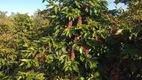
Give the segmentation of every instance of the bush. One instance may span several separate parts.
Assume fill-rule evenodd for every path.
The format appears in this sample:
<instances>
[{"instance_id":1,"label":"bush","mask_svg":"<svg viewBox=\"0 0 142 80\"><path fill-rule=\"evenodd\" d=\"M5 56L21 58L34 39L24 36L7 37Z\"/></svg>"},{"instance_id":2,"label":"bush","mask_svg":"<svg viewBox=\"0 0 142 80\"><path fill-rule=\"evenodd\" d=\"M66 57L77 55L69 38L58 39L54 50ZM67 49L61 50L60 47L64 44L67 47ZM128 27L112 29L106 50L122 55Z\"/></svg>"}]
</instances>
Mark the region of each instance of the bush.
<instances>
[{"instance_id":1,"label":"bush","mask_svg":"<svg viewBox=\"0 0 142 80\"><path fill-rule=\"evenodd\" d=\"M125 11L119 10L121 9L109 10L107 7L108 4L106 0L43 0L43 2L48 1L47 9L40 11L40 15L31 17L25 14L18 14L13 17L12 20L14 24L13 26L7 26L13 28L7 31L11 32L4 35L4 32L0 37L0 41L2 46L0 46L0 75L1 79L21 79L30 80L35 79L44 80L55 80L53 79L60 80L93 80L129 80L131 79L136 80L140 80L142 77L141 75L142 73L141 69L142 65L140 64L142 56L141 57L142 49L142 45L141 14L141 7L142 1L136 1L124 0L122 1L116 0L115 3L124 3L128 5L128 9Z\"/></svg>"}]
</instances>

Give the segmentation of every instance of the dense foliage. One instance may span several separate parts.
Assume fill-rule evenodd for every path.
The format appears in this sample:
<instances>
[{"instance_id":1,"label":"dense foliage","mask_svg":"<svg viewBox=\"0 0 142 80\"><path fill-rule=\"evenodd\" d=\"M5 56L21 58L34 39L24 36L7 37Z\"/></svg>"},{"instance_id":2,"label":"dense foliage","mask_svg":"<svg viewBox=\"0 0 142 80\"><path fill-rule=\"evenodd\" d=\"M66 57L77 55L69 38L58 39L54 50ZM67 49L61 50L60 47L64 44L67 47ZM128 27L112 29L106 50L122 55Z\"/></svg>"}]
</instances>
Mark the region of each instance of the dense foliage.
<instances>
[{"instance_id":1,"label":"dense foliage","mask_svg":"<svg viewBox=\"0 0 142 80\"><path fill-rule=\"evenodd\" d=\"M125 3L129 8L125 11L120 9L110 10L107 7L108 4L106 0L43 0L43 2L48 1L47 9L41 11L37 11L40 13L32 16L28 16L27 14L16 14L9 17L5 16L6 12L0 12L0 79L5 80L12 80L10 79L23 80L70 80L138 80L142 79L142 65L140 64L142 60L142 27L142 0L115 0L115 3Z\"/></svg>"}]
</instances>

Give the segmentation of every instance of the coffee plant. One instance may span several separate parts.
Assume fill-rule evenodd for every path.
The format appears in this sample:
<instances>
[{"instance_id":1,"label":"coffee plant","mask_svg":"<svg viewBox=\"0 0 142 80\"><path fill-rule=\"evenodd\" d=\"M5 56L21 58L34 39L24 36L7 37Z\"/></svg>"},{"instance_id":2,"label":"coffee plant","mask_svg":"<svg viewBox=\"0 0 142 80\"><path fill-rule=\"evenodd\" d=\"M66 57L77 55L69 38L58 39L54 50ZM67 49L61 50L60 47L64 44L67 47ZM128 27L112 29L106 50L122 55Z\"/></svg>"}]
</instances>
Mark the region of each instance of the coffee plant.
<instances>
[{"instance_id":1,"label":"coffee plant","mask_svg":"<svg viewBox=\"0 0 142 80\"><path fill-rule=\"evenodd\" d=\"M0 17L0 65L0 79L5 80L60 80L142 80L142 67L141 63L142 59L142 27L141 29L142 23L142 0L115 0L116 5L120 3L128 6L127 10L118 9L110 10L107 7L109 3L105 0L43 0L43 2L47 2L46 9L39 11L33 16L29 16L26 14L17 14L13 16L9 17Z\"/></svg>"}]
</instances>

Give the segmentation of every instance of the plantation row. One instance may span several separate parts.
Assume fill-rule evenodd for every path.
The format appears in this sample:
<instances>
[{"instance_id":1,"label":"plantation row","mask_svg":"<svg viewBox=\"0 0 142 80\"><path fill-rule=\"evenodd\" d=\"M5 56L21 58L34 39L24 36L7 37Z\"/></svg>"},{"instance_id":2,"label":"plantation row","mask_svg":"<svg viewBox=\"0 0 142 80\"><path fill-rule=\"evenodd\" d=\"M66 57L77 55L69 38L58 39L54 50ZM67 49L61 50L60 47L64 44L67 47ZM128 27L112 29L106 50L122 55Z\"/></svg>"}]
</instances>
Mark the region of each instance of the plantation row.
<instances>
[{"instance_id":1,"label":"plantation row","mask_svg":"<svg viewBox=\"0 0 142 80\"><path fill-rule=\"evenodd\" d=\"M108 2L105 0L42 0L48 2L47 8L42 11L38 10L32 17L27 14L21 14L19 13L8 16L7 17L6 12L0 12L0 79L3 80L138 80L142 79L142 67L141 63L142 59L142 6L142 0L115 0L115 4L121 3L125 4L129 7L126 11L119 9L110 10L107 8Z\"/></svg>"}]
</instances>

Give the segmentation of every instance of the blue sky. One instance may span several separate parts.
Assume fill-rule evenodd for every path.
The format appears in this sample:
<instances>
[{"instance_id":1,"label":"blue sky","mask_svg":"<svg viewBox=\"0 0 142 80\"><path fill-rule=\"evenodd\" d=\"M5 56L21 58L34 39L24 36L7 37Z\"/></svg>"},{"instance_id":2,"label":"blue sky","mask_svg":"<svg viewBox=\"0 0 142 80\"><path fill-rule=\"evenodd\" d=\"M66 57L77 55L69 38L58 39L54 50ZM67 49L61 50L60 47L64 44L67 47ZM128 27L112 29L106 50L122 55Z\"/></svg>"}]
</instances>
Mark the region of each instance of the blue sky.
<instances>
[{"instance_id":1,"label":"blue sky","mask_svg":"<svg viewBox=\"0 0 142 80\"><path fill-rule=\"evenodd\" d=\"M8 11L9 13L13 12L28 13L31 15L32 14L38 9L45 9L46 5L45 7L46 4L41 2L43 1L41 0L0 0L0 10L3 11Z\"/></svg>"},{"instance_id":2,"label":"blue sky","mask_svg":"<svg viewBox=\"0 0 142 80\"><path fill-rule=\"evenodd\" d=\"M114 2L113 4L114 0L107 0L109 4L108 8L111 9L115 9L117 7L118 8L123 7L121 8L126 9L128 7L125 5L120 3L116 5Z\"/></svg>"},{"instance_id":3,"label":"blue sky","mask_svg":"<svg viewBox=\"0 0 142 80\"><path fill-rule=\"evenodd\" d=\"M46 8L46 6L44 6L48 3L42 3L42 0L0 0L0 11L8 11L9 13L7 14L10 14L12 12L27 13L30 15L32 15L37 9L41 9L41 10ZM112 2L115 0L106 0L108 1L110 5L107 7L110 9L114 9L115 8L115 4ZM124 5L119 4L118 6L120 7L121 6L125 7L124 6Z\"/></svg>"}]
</instances>

